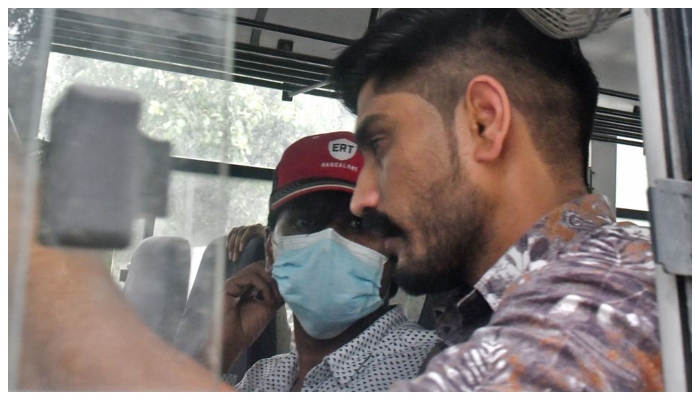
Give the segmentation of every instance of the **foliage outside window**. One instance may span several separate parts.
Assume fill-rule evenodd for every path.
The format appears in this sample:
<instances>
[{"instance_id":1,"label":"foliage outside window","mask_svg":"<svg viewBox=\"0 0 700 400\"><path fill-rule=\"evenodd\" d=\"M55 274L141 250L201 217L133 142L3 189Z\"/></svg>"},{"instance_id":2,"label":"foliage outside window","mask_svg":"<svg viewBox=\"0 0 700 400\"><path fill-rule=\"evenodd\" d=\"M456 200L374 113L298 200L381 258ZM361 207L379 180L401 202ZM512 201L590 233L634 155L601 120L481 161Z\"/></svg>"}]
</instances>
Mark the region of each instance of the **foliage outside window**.
<instances>
[{"instance_id":1,"label":"foliage outside window","mask_svg":"<svg viewBox=\"0 0 700 400\"><path fill-rule=\"evenodd\" d=\"M171 141L174 156L273 168L286 147L299 138L313 134L341 130L353 130L354 118L337 100L307 95L298 95L290 102L282 101L282 93L277 90L220 80L61 54L52 53L49 60L40 131L40 136L48 138L49 122L47 116L62 93L70 84L79 83L128 90L138 93L143 99L140 129L151 138Z\"/></svg>"}]
</instances>

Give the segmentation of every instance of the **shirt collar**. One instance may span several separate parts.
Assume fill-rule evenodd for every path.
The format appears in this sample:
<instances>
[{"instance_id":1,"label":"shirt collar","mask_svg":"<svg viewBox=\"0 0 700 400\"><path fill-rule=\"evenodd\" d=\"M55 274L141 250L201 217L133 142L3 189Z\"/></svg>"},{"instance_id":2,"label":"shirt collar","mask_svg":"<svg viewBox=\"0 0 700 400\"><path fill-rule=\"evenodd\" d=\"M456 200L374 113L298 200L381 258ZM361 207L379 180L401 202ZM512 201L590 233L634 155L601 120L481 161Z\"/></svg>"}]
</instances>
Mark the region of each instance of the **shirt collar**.
<instances>
[{"instance_id":1,"label":"shirt collar","mask_svg":"<svg viewBox=\"0 0 700 400\"><path fill-rule=\"evenodd\" d=\"M398 305L384 314L358 336L337 350L326 357L324 361L329 367L334 377L342 384L346 384L352 380L366 360L375 354L376 348L391 329L407 321L407 318Z\"/></svg>"},{"instance_id":2,"label":"shirt collar","mask_svg":"<svg viewBox=\"0 0 700 400\"><path fill-rule=\"evenodd\" d=\"M517 279L528 269L532 269L539 262L544 263L549 254L553 254L555 250L569 242L581 234L615 221L615 215L605 197L601 195L588 194L563 204L545 215L513 245L498 260L481 278L474 286L481 294L493 310L496 310L507 287Z\"/></svg>"}]
</instances>

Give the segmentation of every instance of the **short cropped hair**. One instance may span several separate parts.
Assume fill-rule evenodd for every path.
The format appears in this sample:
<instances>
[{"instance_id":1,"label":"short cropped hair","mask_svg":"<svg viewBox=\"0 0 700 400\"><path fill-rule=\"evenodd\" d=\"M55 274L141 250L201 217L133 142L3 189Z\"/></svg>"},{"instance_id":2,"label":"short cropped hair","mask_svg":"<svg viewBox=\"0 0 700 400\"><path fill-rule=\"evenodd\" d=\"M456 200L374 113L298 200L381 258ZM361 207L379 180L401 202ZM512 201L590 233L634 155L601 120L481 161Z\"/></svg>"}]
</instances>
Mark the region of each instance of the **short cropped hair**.
<instances>
[{"instance_id":1,"label":"short cropped hair","mask_svg":"<svg viewBox=\"0 0 700 400\"><path fill-rule=\"evenodd\" d=\"M557 40L543 34L514 9L402 9L389 11L375 22L363 37L345 49L336 59L331 74L331 82L346 107L355 114L360 91L369 80L374 79L376 92L407 91L416 93L434 105L441 114L446 126L451 128L456 104L463 95L470 80L481 73L493 76L505 87L511 102L525 117L532 131L532 138L544 161L553 168L554 176L566 182L581 176L586 183L589 145L598 93L598 82L588 62L581 53L577 40Z\"/></svg>"}]
</instances>

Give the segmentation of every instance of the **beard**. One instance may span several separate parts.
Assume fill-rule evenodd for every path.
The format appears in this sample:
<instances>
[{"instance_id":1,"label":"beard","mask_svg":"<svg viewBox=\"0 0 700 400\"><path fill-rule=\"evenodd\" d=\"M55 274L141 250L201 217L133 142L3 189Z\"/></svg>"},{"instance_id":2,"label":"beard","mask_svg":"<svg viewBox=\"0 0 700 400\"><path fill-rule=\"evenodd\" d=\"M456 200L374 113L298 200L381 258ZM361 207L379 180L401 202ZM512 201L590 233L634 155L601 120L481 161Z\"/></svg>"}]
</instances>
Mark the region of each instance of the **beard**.
<instances>
[{"instance_id":1,"label":"beard","mask_svg":"<svg viewBox=\"0 0 700 400\"><path fill-rule=\"evenodd\" d=\"M487 231L483 203L477 198L480 194L470 193L470 202L448 208L435 202L424 204L419 208L424 208L420 218L416 220L416 229L421 232L427 240L424 256L417 256L409 250L394 274L394 281L408 293L414 295L440 292L476 283L469 281L468 277L473 276L478 266L487 241ZM428 210L441 210L440 215L434 215L430 219Z\"/></svg>"},{"instance_id":2,"label":"beard","mask_svg":"<svg viewBox=\"0 0 700 400\"><path fill-rule=\"evenodd\" d=\"M411 244L412 239L402 228L406 249L393 277L396 283L411 295L417 295L441 292L455 288L473 285L478 278L477 274L490 236L487 220L492 210L491 203L488 198L459 167L453 156L452 170L449 176L442 180L434 182L422 195L411 211L414 232L419 232L424 244L424 254L416 255Z\"/></svg>"}]
</instances>

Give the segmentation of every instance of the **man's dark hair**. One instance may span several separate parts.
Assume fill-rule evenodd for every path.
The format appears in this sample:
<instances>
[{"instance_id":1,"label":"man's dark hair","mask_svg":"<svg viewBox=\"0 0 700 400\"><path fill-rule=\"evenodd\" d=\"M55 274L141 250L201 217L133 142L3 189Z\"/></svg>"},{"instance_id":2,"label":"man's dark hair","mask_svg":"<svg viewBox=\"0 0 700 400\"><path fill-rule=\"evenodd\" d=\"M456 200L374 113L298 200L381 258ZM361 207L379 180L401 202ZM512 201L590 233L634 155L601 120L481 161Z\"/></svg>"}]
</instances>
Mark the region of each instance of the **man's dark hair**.
<instances>
[{"instance_id":1,"label":"man's dark hair","mask_svg":"<svg viewBox=\"0 0 700 400\"><path fill-rule=\"evenodd\" d=\"M575 179L582 169L584 183L586 179L589 144L597 98L598 83L576 40L557 40L544 35L514 9L401 9L387 12L373 24L363 37L343 51L335 61L331 75L331 82L347 108L356 114L359 94L364 85L372 78L378 93L400 90L416 93L434 105L441 114L446 126L451 129L455 106L472 78L480 74L492 75L503 84L513 105L524 115L532 131L533 140L545 162L551 166L562 183Z\"/></svg>"}]
</instances>

